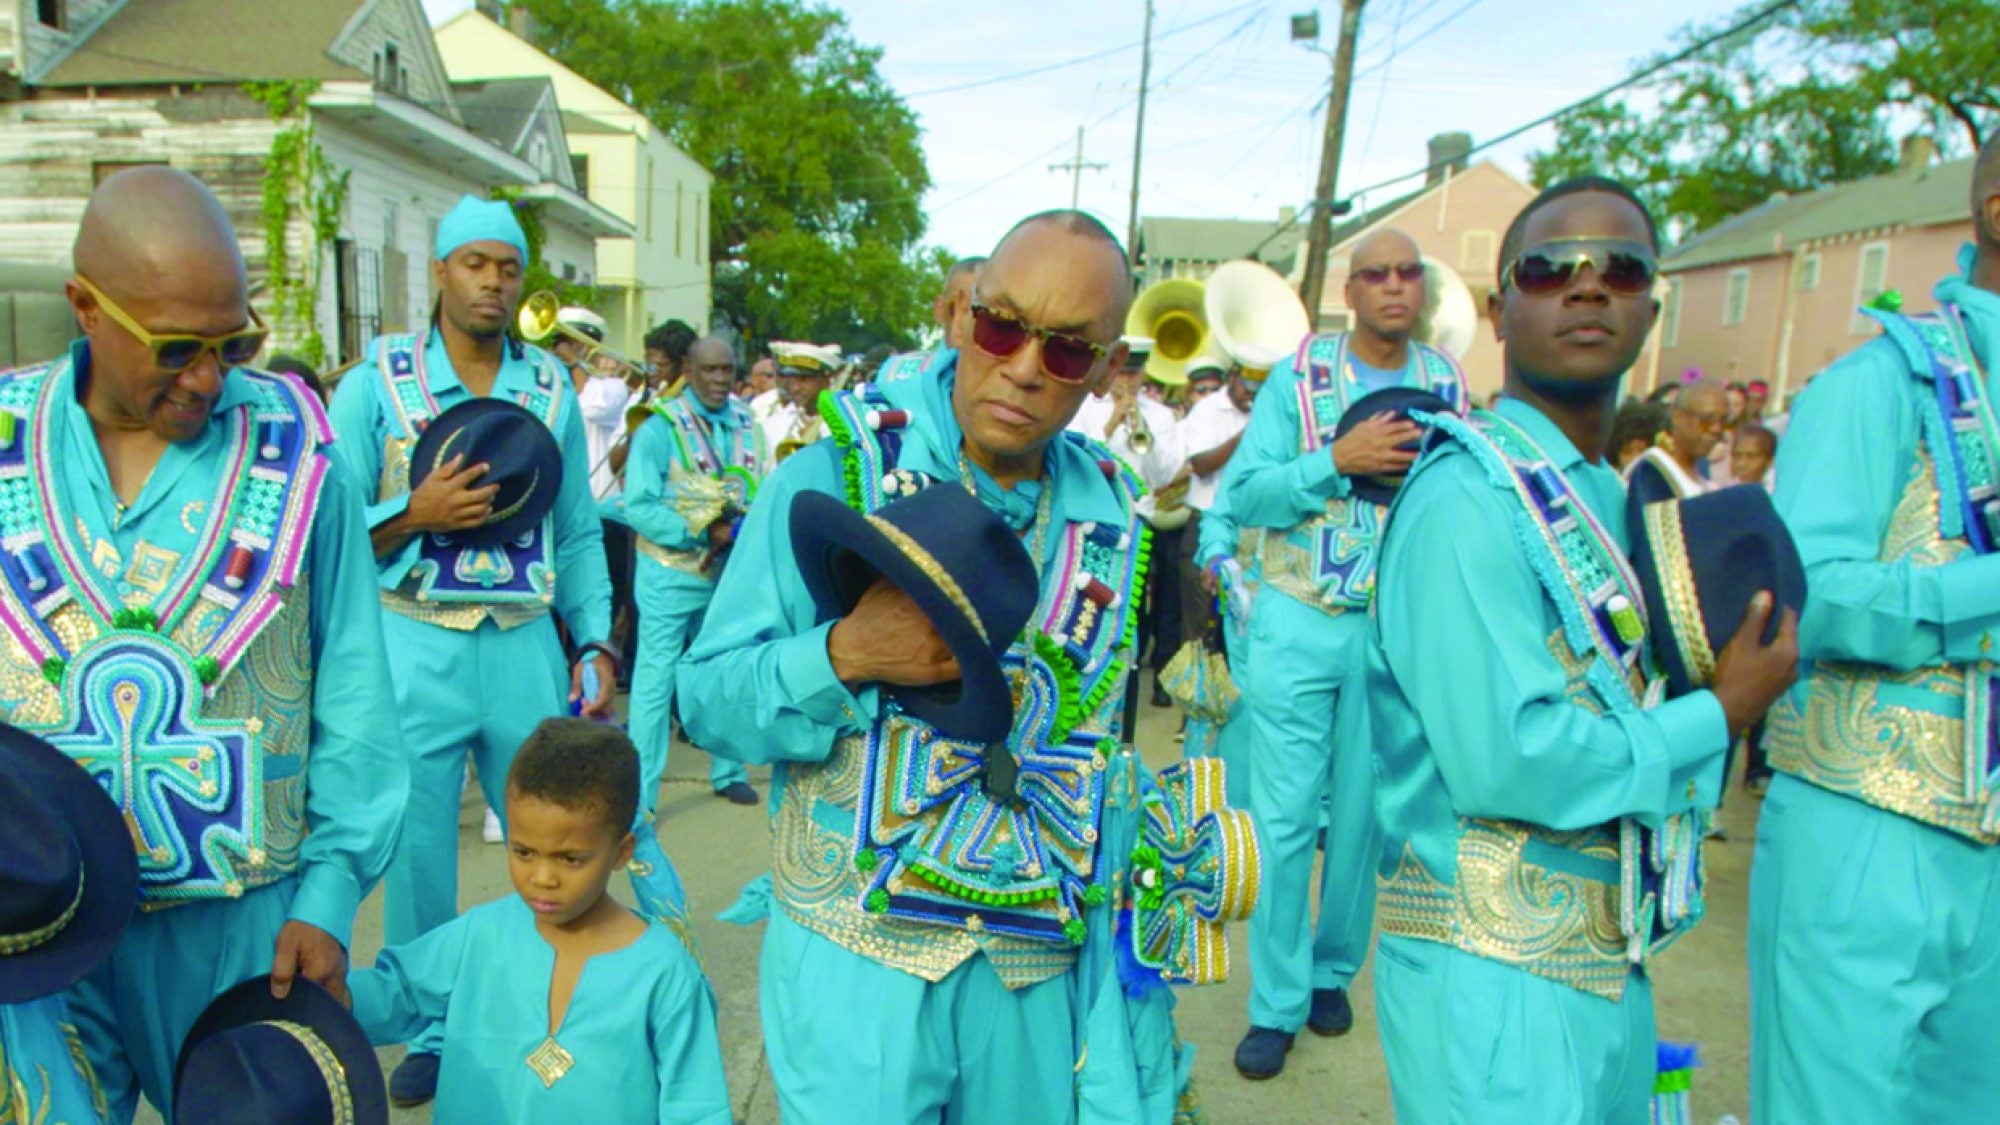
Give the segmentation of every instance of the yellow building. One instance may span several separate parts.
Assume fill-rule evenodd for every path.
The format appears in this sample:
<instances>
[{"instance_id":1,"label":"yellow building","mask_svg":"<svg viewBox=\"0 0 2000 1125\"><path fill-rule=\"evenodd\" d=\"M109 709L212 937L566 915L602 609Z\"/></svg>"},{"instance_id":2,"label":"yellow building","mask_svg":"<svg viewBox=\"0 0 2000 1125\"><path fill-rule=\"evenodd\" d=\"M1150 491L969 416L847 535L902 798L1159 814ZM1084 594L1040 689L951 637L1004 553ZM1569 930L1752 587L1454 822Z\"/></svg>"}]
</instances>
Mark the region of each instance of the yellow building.
<instances>
[{"instance_id":1,"label":"yellow building","mask_svg":"<svg viewBox=\"0 0 2000 1125\"><path fill-rule=\"evenodd\" d=\"M597 239L594 283L606 294L599 311L611 327L607 343L629 356L639 357L647 329L667 319L681 319L703 332L708 326L711 301L708 222L713 176L634 108L582 77L475 8L447 20L434 30L446 69L455 82L544 76L552 83L565 126L577 184L592 202L632 224L634 237Z\"/></svg>"}]
</instances>

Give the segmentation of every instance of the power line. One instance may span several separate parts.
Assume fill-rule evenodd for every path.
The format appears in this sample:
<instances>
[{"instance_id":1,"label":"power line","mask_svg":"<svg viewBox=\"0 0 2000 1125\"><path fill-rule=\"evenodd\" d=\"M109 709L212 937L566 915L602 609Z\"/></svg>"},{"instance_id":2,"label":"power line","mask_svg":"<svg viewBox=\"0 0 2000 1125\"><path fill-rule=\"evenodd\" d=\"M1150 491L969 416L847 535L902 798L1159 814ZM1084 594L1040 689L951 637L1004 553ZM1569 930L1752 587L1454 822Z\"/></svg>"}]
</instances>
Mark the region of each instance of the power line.
<instances>
[{"instance_id":1,"label":"power line","mask_svg":"<svg viewBox=\"0 0 2000 1125\"><path fill-rule=\"evenodd\" d=\"M911 93L903 95L905 100L968 90L1040 75L1105 58L1144 46L1144 39L1104 50L1019 71ZM1156 42L1263 5L1269 0L1250 0L1250 2L1212 14L1195 21L1168 30L1152 37Z\"/></svg>"}]
</instances>

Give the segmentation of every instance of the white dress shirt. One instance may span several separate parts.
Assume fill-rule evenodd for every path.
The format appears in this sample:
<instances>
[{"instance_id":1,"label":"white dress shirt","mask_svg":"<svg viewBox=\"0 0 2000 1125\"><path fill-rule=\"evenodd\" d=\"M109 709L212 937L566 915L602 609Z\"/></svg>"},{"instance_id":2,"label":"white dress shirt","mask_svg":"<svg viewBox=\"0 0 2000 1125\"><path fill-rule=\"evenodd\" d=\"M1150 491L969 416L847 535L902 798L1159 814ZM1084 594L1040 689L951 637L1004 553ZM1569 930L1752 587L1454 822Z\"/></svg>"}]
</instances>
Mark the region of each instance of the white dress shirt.
<instances>
[{"instance_id":1,"label":"white dress shirt","mask_svg":"<svg viewBox=\"0 0 2000 1125\"><path fill-rule=\"evenodd\" d=\"M1143 456L1131 448L1129 417L1122 419L1110 438L1105 437L1105 428L1112 418L1114 399L1106 395L1086 396L1067 428L1105 443L1117 457L1136 472L1150 490L1157 490L1170 481L1185 462L1177 421L1169 407L1142 397L1138 399L1141 415L1154 440L1151 449Z\"/></svg>"},{"instance_id":2,"label":"white dress shirt","mask_svg":"<svg viewBox=\"0 0 2000 1125\"><path fill-rule=\"evenodd\" d=\"M589 461L591 466L591 488L594 498L601 500L620 493L619 481L609 464L608 454L623 433L625 410L637 399L637 392L631 390L620 376L593 375L577 395L584 423Z\"/></svg>"},{"instance_id":3,"label":"white dress shirt","mask_svg":"<svg viewBox=\"0 0 2000 1125\"><path fill-rule=\"evenodd\" d=\"M1250 412L1236 408L1226 389L1208 395L1195 404L1180 424L1179 435L1186 458L1192 458L1221 446L1242 432L1248 424ZM1205 511L1213 504L1223 469L1219 467L1216 472L1205 476L1192 474L1186 504L1197 511Z\"/></svg>"}]
</instances>

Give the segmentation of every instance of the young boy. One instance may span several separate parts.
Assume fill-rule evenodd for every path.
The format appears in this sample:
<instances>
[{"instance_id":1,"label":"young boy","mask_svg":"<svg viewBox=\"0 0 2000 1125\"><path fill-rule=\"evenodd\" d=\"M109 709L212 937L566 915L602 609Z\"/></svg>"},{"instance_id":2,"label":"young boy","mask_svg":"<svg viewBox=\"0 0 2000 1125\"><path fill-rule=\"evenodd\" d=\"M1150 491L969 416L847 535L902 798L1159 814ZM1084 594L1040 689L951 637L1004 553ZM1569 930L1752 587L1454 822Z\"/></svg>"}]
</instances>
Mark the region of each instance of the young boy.
<instances>
[{"instance_id":1,"label":"young boy","mask_svg":"<svg viewBox=\"0 0 2000 1125\"><path fill-rule=\"evenodd\" d=\"M1759 424L1752 423L1739 430L1734 439L1731 451L1732 477L1738 484L1761 484L1768 489L1777 445L1777 436L1773 431Z\"/></svg>"},{"instance_id":2,"label":"young boy","mask_svg":"<svg viewBox=\"0 0 2000 1125\"><path fill-rule=\"evenodd\" d=\"M637 751L622 730L581 719L557 718L544 721L522 746L509 771L505 790L508 864L516 895L478 907L411 942L382 951L373 968L350 973L354 1013L376 1044L406 1042L434 1020L444 1020L445 1037L434 1121L440 1123L647 1122L725 1125L732 1121L710 991L688 951L664 926L650 926L606 894L607 881L633 857L639 766Z\"/></svg>"}]
</instances>

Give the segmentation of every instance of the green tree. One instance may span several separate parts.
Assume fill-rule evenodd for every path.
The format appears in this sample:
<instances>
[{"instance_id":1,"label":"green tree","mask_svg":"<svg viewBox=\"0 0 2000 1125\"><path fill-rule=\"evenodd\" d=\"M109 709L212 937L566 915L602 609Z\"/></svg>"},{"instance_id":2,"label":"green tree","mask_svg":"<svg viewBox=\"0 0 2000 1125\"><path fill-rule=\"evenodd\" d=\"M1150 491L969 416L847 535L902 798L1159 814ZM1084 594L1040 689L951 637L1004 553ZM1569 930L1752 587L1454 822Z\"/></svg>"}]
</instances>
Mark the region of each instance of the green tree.
<instances>
[{"instance_id":1,"label":"green tree","mask_svg":"<svg viewBox=\"0 0 2000 1125\"><path fill-rule=\"evenodd\" d=\"M843 15L794 0L525 0L537 45L595 83L624 98L714 174L710 243L717 317L757 340L791 337L838 341L851 349L865 341L909 346L924 323L936 281L933 253L919 245L925 228L920 202L930 183L915 115L876 69L882 51L855 43Z\"/></svg>"},{"instance_id":2,"label":"green tree","mask_svg":"<svg viewBox=\"0 0 2000 1125\"><path fill-rule=\"evenodd\" d=\"M1621 93L1558 119L1555 145L1530 157L1531 176L1538 186L1592 171L1633 183L1670 235L1684 238L1782 193L1795 194L1890 170L1897 161L1896 132L1926 134L1946 153L1970 151L2000 119L2000 4L1993 0L1803 0L1755 27L1717 42ZM1759 1L1711 27L1684 28L1670 56L1769 5ZM1635 66L1635 73L1656 64L1651 58Z\"/></svg>"}]
</instances>

